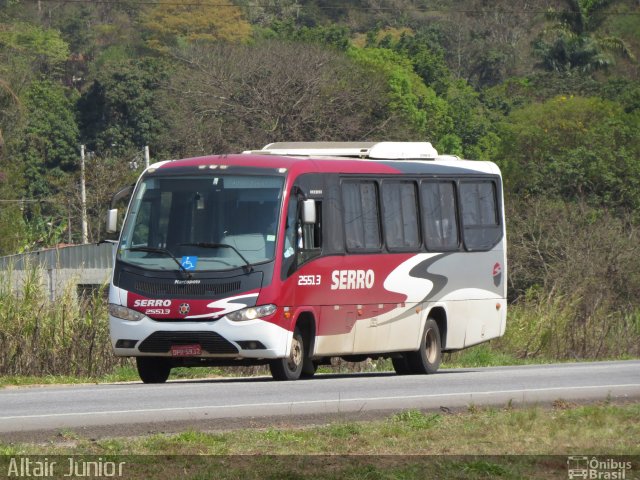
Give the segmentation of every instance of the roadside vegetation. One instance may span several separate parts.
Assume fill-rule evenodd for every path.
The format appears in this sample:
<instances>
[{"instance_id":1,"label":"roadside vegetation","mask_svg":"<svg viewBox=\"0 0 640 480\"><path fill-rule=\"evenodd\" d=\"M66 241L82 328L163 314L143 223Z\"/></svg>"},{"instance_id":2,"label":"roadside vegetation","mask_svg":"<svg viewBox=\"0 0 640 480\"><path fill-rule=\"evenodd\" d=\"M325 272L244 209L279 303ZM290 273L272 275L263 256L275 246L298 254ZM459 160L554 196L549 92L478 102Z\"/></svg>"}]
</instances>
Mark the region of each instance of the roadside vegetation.
<instances>
[{"instance_id":1,"label":"roadside vegetation","mask_svg":"<svg viewBox=\"0 0 640 480\"><path fill-rule=\"evenodd\" d=\"M506 406L502 409L470 407L464 412L423 412L416 410L398 412L379 420L364 422L337 419L327 425L299 427L289 426L208 432L190 430L177 434L157 434L134 438L88 439L70 430L62 431L56 441L47 445L47 456L64 455L99 457L128 462L126 478L156 478L160 473L168 479L168 472L179 472L180 478L424 478L566 478L567 455L640 455L640 447L630 439L640 436L640 406L607 404L576 406L558 399L551 408L531 407L516 409ZM0 443L0 464L17 455L38 455L41 451L41 445Z\"/></svg>"},{"instance_id":2,"label":"roadside vegetation","mask_svg":"<svg viewBox=\"0 0 640 480\"><path fill-rule=\"evenodd\" d=\"M17 280L15 270L0 271L0 357L0 386L39 384L140 381L134 363L129 359L119 359L111 353L104 288L87 296L80 296L71 282L61 296L52 300L44 285L44 270L33 265ZM555 301L538 298L522 299L511 306L505 337L452 354L444 354L442 368L462 368L576 361L640 358L640 318L621 312L598 316L596 311L590 316L585 316L580 298L576 296L569 302L557 296ZM239 367L235 368L177 368L172 370L171 379L228 376L268 375L268 367ZM318 373L378 372L394 370L389 359L381 359L355 363L334 359L332 366L320 366Z\"/></svg>"}]
</instances>

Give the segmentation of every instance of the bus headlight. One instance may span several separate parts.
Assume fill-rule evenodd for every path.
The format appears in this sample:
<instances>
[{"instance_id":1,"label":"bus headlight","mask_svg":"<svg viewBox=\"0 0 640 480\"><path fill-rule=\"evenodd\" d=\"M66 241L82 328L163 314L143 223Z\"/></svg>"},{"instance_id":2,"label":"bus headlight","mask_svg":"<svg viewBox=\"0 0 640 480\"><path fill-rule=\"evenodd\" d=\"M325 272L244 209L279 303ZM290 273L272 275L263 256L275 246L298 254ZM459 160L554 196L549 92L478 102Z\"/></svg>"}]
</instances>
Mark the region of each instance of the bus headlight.
<instances>
[{"instance_id":1,"label":"bus headlight","mask_svg":"<svg viewBox=\"0 0 640 480\"><path fill-rule=\"evenodd\" d=\"M254 307L250 307L226 314L228 318L233 321L242 321L253 320L258 318L262 318L273 314L277 309L276 305L268 304Z\"/></svg>"},{"instance_id":2,"label":"bus headlight","mask_svg":"<svg viewBox=\"0 0 640 480\"><path fill-rule=\"evenodd\" d=\"M139 312L120 305L113 304L109 304L108 307L109 314L113 316L124 320L133 321L137 321L141 320L145 315Z\"/></svg>"}]
</instances>

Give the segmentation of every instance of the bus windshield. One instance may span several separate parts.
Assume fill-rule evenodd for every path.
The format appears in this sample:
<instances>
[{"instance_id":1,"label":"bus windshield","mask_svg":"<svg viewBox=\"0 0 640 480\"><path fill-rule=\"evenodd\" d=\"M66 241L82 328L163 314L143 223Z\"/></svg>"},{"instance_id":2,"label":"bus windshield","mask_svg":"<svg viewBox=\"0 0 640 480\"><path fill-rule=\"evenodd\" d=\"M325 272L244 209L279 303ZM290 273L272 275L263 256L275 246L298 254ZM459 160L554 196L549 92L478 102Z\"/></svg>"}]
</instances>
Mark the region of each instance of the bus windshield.
<instances>
[{"instance_id":1,"label":"bus windshield","mask_svg":"<svg viewBox=\"0 0 640 480\"><path fill-rule=\"evenodd\" d=\"M152 270L167 270L204 271L233 269L272 260L274 256L278 216L282 195L284 177L248 175L209 175L205 176L157 176L144 178L138 186L131 203L118 250L118 257L121 261Z\"/></svg>"}]
</instances>

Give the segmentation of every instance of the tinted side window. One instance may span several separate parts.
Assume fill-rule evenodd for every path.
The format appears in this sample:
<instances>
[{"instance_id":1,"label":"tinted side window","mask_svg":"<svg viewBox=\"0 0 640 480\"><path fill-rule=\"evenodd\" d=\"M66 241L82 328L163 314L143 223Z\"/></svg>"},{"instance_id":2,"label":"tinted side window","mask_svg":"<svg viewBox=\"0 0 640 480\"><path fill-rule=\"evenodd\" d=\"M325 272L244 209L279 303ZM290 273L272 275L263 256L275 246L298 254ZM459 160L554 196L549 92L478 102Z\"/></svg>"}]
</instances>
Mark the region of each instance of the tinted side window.
<instances>
[{"instance_id":1,"label":"tinted side window","mask_svg":"<svg viewBox=\"0 0 640 480\"><path fill-rule=\"evenodd\" d=\"M457 250L459 245L458 225L457 220L455 191L454 182L423 182L421 186L422 218L427 249L433 251L442 251Z\"/></svg>"},{"instance_id":2,"label":"tinted side window","mask_svg":"<svg viewBox=\"0 0 640 480\"><path fill-rule=\"evenodd\" d=\"M344 209L344 221L347 250L372 250L380 248L380 235L378 201L378 195L375 182L364 181L360 182L346 182L342 184L342 190Z\"/></svg>"},{"instance_id":3,"label":"tinted side window","mask_svg":"<svg viewBox=\"0 0 640 480\"><path fill-rule=\"evenodd\" d=\"M464 240L467 250L483 250L490 249L499 240L501 232L499 225L495 182L479 181L477 182L460 182L460 195L462 206L462 217L464 229Z\"/></svg>"},{"instance_id":4,"label":"tinted side window","mask_svg":"<svg viewBox=\"0 0 640 480\"><path fill-rule=\"evenodd\" d=\"M416 189L414 182L391 182L385 181L382 186L383 222L385 230L385 240L386 244L389 249L417 249L420 245L419 225L417 212Z\"/></svg>"}]
</instances>

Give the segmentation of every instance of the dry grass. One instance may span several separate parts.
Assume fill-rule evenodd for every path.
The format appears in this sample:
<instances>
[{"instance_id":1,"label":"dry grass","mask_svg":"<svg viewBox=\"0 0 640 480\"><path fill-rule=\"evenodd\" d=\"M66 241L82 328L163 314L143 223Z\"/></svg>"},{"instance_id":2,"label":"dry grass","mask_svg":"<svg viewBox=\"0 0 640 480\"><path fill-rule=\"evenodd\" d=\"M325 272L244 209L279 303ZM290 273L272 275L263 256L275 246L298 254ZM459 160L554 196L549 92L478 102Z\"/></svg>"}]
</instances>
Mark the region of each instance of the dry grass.
<instances>
[{"instance_id":1,"label":"dry grass","mask_svg":"<svg viewBox=\"0 0 640 480\"><path fill-rule=\"evenodd\" d=\"M0 376L30 376L46 377L51 376L97 377L110 373L123 362L113 356L108 334L108 322L103 290L89 297L79 297L73 283L68 284L61 296L52 300L45 286L43 269L36 266L30 266L19 281L12 269L0 271Z\"/></svg>"}]
</instances>

